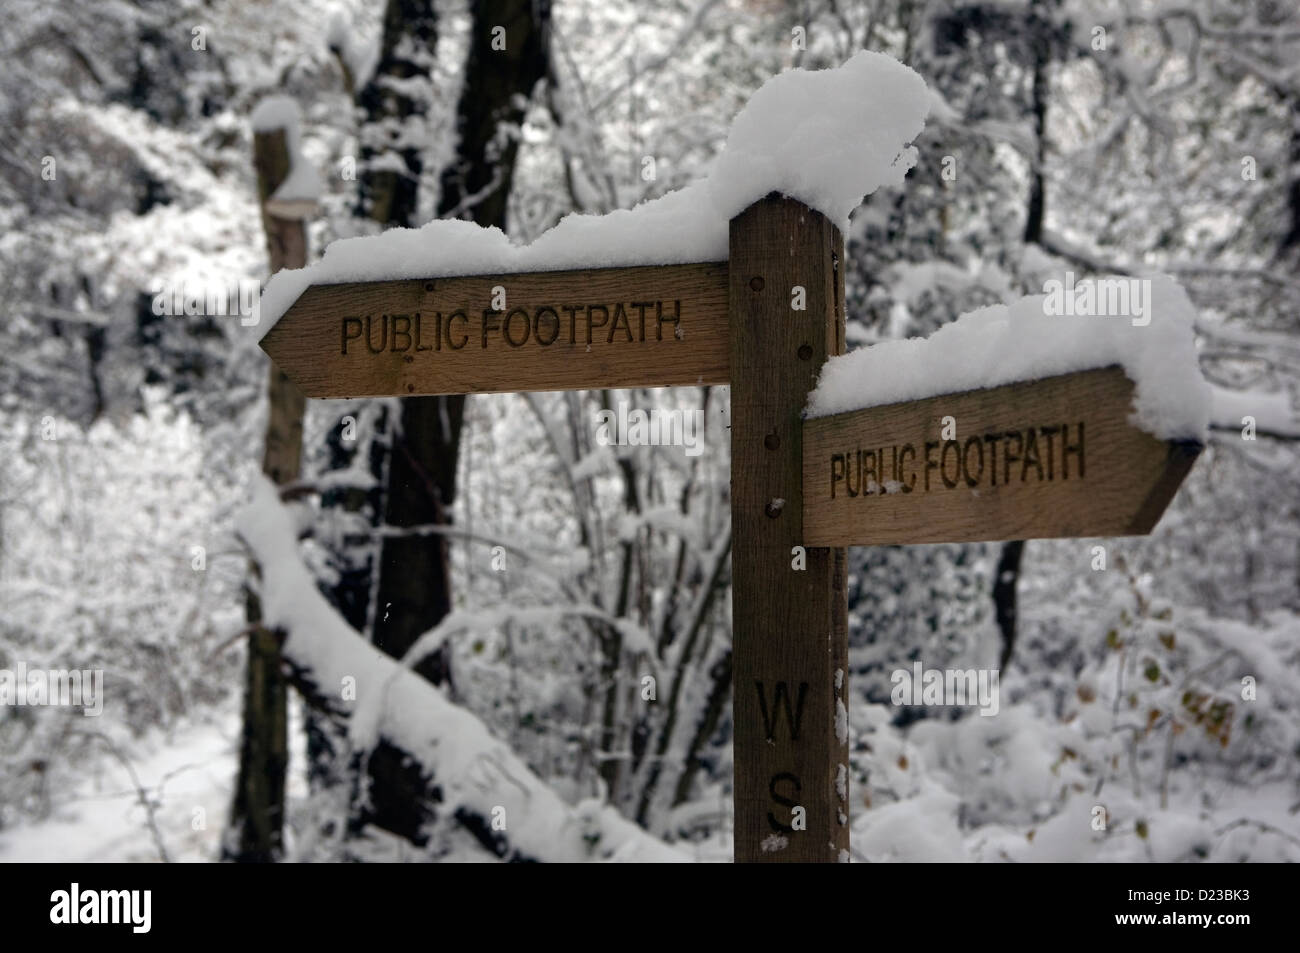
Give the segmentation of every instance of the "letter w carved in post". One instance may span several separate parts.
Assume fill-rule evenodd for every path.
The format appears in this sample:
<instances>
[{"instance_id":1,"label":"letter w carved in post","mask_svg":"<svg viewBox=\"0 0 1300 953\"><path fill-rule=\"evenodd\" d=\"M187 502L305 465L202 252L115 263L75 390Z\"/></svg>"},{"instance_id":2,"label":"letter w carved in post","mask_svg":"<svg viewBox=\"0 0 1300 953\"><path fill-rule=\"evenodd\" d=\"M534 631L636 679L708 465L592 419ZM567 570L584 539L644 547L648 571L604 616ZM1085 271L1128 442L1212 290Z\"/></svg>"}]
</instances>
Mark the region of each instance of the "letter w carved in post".
<instances>
[{"instance_id":1,"label":"letter w carved in post","mask_svg":"<svg viewBox=\"0 0 1300 953\"><path fill-rule=\"evenodd\" d=\"M803 681L799 685L797 698L792 712L790 696L786 682L781 681L776 684L771 711L768 706L763 683L755 679L755 684L761 714L764 722L765 736L768 741L774 741L775 729L781 706L783 704L791 740L798 739L804 704L808 683Z\"/></svg>"}]
</instances>

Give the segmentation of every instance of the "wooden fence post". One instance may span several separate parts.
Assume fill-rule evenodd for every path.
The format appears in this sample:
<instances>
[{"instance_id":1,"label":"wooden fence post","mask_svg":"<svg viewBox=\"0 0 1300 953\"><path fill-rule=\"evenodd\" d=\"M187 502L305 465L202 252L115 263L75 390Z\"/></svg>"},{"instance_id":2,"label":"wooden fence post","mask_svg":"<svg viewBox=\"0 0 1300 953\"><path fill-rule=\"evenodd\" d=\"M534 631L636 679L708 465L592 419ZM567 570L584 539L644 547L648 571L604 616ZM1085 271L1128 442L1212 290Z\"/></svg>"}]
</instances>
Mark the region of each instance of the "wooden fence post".
<instances>
[{"instance_id":1,"label":"wooden fence post","mask_svg":"<svg viewBox=\"0 0 1300 953\"><path fill-rule=\"evenodd\" d=\"M843 241L838 229L824 216L798 202L773 194L746 209L730 222L729 297L732 459L735 861L835 862L848 859L847 628L844 549L803 549L801 413L825 360L844 350Z\"/></svg>"},{"instance_id":2,"label":"wooden fence post","mask_svg":"<svg viewBox=\"0 0 1300 953\"><path fill-rule=\"evenodd\" d=\"M250 593L247 603L247 616L250 623L240 759L231 815L231 833L223 847L223 859L238 862L274 862L282 857L286 775L288 762L287 719L287 683L281 669L282 663L277 635L261 625L261 602ZM267 209L268 200L290 174L292 161L287 128L279 128L254 132L254 161L271 273L307 265L307 228L304 220L278 217ZM305 396L277 364L268 367L268 417L262 471L280 487L299 479Z\"/></svg>"}]
</instances>

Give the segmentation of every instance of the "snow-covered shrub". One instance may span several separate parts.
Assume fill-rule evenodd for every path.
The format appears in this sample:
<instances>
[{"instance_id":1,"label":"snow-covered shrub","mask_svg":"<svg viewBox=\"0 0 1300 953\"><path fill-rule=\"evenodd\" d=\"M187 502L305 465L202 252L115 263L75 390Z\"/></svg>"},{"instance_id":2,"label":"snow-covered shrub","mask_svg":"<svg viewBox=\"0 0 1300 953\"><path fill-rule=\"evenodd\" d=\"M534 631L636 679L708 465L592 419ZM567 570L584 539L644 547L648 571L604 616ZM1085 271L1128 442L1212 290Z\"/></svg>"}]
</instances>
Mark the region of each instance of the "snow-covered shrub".
<instances>
[{"instance_id":1,"label":"snow-covered shrub","mask_svg":"<svg viewBox=\"0 0 1300 953\"><path fill-rule=\"evenodd\" d=\"M86 741L84 732L137 733L151 726L169 726L194 706L209 705L238 685L237 652L214 654L223 636L240 628L237 599L245 564L238 550L215 534L211 521L217 506L205 469L199 430L188 417L174 412L158 392L146 392L143 412L118 423L103 418L86 431L52 413L40 419L5 414L0 423L0 669L103 670L103 712L98 718L84 716L79 709L52 707L0 707L0 824L22 811L44 811L52 780L64 779L76 766L68 762Z\"/></svg>"}]
</instances>

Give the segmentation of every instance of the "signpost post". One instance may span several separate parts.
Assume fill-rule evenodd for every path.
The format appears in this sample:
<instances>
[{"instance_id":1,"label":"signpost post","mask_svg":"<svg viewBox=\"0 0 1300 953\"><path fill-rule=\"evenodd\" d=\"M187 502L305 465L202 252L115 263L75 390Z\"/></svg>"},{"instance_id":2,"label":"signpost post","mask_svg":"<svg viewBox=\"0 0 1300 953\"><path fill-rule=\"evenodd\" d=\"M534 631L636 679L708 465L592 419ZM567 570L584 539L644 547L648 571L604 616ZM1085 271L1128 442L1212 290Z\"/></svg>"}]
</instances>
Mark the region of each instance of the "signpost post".
<instances>
[{"instance_id":1,"label":"signpost post","mask_svg":"<svg viewBox=\"0 0 1300 953\"><path fill-rule=\"evenodd\" d=\"M801 414L825 360L844 347L843 243L839 232L824 216L788 199L768 197L731 221L729 243L732 484L733 680L735 860L833 861L848 854L847 614L844 549L808 549L802 524L807 509L801 471ZM805 310L792 309L796 288L803 288Z\"/></svg>"},{"instance_id":2,"label":"signpost post","mask_svg":"<svg viewBox=\"0 0 1300 953\"><path fill-rule=\"evenodd\" d=\"M826 217L793 200L773 194L732 219L728 262L310 286L263 339L262 347L307 396L320 398L687 385L730 383L732 406L732 551L735 860L843 862L849 849L846 562L844 546L1150 533L1201 449L1198 444L1159 441L1128 423L1133 385L1117 366L805 420L801 414L825 360L844 351L843 241Z\"/></svg>"}]
</instances>

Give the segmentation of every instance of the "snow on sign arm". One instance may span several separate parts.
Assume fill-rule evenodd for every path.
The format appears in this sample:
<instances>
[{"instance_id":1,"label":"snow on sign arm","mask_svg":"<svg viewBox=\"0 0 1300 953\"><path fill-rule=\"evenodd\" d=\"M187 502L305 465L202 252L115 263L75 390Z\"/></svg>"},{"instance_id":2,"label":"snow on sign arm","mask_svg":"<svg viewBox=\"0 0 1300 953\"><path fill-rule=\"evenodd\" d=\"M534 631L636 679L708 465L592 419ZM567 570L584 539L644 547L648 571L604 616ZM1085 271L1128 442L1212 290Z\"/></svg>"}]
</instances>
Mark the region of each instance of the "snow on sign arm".
<instances>
[{"instance_id":1,"label":"snow on sign arm","mask_svg":"<svg viewBox=\"0 0 1300 953\"><path fill-rule=\"evenodd\" d=\"M745 208L774 191L798 200L843 228L862 198L883 184L899 184L917 156L907 143L920 132L931 100L919 75L885 55L861 51L839 68L822 71L789 70L764 83L740 112L708 178L660 198L601 216L570 214L528 246L513 244L501 230L450 219L331 244L318 264L278 273L267 286L260 305L262 345L309 396L366 396L726 383L728 222Z\"/></svg>"},{"instance_id":2,"label":"snow on sign arm","mask_svg":"<svg viewBox=\"0 0 1300 953\"><path fill-rule=\"evenodd\" d=\"M1145 534L1152 529L1205 442L1210 410L1209 390L1198 369L1193 338L1193 309L1182 289L1168 277L1103 279L1047 289L1049 293L969 313L925 338L888 342L828 360L809 399L804 430L805 536L810 546Z\"/></svg>"}]
</instances>

